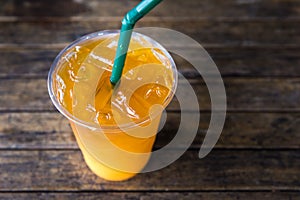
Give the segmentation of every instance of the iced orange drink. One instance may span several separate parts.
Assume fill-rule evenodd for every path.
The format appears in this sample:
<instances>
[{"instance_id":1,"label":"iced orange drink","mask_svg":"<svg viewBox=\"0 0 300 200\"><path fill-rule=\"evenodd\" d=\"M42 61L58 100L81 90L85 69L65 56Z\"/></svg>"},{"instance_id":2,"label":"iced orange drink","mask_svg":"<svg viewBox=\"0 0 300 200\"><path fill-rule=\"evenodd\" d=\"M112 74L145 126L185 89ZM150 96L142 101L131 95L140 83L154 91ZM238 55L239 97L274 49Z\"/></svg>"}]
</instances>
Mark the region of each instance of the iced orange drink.
<instances>
[{"instance_id":1,"label":"iced orange drink","mask_svg":"<svg viewBox=\"0 0 300 200\"><path fill-rule=\"evenodd\" d=\"M68 118L80 149L89 168L97 175L107 180L119 181L130 178L142 170L149 160L163 110L173 97L177 82L177 75L174 62L168 52L156 42L150 38L141 34L133 33L126 59L122 77L118 84L113 86L109 79L111 74L118 38L118 31L103 31L88 35L76 41L62 51L54 61L48 76L48 86L51 99L60 112Z\"/></svg>"}]
</instances>

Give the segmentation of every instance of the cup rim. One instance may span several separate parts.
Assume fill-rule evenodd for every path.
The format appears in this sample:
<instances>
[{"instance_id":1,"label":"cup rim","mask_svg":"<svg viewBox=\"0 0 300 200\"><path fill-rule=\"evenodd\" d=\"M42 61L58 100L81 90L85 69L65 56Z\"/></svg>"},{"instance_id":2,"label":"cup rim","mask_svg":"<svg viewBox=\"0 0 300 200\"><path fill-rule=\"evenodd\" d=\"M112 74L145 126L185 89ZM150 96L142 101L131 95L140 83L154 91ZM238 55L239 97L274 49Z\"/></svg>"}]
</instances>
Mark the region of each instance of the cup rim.
<instances>
[{"instance_id":1,"label":"cup rim","mask_svg":"<svg viewBox=\"0 0 300 200\"><path fill-rule=\"evenodd\" d=\"M129 129L145 124L151 120L149 116L143 117L145 118L140 119L138 123L132 123L134 122L118 125L102 125L100 126L80 119L71 114L66 108L61 105L57 99L55 94L52 92L54 91L52 78L56 69L61 58L64 53L83 41L98 37L103 37L109 34L117 34L121 31L117 30L104 30L102 31L94 32L83 36L77 39L70 44L63 48L60 52L56 57L51 65L50 69L48 73L47 83L48 91L50 98L52 102L58 111L71 121L79 125L96 131L99 130L112 131L121 129L124 130ZM139 35L151 43L156 48L160 49L169 60L172 66L173 78L174 78L172 88L170 93L162 105L165 109L172 99L175 94L178 82L178 74L175 62L167 50L163 46L153 39L143 34L137 32L133 32L132 35ZM155 113L154 116L155 118L160 113Z\"/></svg>"}]
</instances>

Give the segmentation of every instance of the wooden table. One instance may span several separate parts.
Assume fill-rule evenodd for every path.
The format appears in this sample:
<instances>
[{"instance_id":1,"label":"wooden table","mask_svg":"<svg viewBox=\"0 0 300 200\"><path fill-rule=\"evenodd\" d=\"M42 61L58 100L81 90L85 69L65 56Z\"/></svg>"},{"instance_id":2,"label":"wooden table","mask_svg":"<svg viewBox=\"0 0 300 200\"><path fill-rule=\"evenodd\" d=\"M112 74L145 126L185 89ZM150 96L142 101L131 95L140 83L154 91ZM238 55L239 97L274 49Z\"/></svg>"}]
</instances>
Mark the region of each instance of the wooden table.
<instances>
[{"instance_id":1,"label":"wooden table","mask_svg":"<svg viewBox=\"0 0 300 200\"><path fill-rule=\"evenodd\" d=\"M138 27L153 26L171 28L187 34L203 45L213 58L220 70L224 80L228 98L228 110L225 127L219 140L213 151L203 159L198 159L198 152L210 119L210 102L208 93L203 81L182 58L174 56L180 71L190 80L198 96L201 109L201 120L198 135L189 150L178 160L168 167L158 171L139 175L125 182L107 182L94 175L85 164L66 119L56 111L49 98L46 85L46 76L53 59L64 46L84 34L106 29L119 29L123 14L139 2L135 0L130 1L104 0L42 0L1 0L0 5L0 177L0 199L168 199L300 199L300 25L300 0L183 0L166 0L150 14L138 23ZM158 137L155 148L161 147L173 138L180 115L179 108L173 105L168 110L169 116L165 129ZM190 48L183 46L177 48Z\"/></svg>"}]
</instances>

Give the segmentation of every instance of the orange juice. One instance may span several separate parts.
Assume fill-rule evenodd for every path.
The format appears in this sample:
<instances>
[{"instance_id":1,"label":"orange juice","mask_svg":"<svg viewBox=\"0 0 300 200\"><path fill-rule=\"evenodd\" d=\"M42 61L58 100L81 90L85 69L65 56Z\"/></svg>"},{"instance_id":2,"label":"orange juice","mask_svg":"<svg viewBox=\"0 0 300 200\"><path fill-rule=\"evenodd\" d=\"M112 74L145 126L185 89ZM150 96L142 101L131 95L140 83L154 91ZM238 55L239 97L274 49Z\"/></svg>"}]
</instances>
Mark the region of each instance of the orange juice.
<instances>
[{"instance_id":1,"label":"orange juice","mask_svg":"<svg viewBox=\"0 0 300 200\"><path fill-rule=\"evenodd\" d=\"M143 169L149 159L163 109L152 109L154 105L159 105L163 108L167 105L174 94L174 89L177 82L174 63L168 53L148 37L134 33L129 48L121 80L116 86L112 86L109 80L116 48L117 33L105 33L103 34L94 34L78 41L65 50L57 57L52 70L49 74L50 95L56 107L69 118L72 129L85 160L90 169L97 175L107 180L119 181L130 178Z\"/></svg>"}]
</instances>

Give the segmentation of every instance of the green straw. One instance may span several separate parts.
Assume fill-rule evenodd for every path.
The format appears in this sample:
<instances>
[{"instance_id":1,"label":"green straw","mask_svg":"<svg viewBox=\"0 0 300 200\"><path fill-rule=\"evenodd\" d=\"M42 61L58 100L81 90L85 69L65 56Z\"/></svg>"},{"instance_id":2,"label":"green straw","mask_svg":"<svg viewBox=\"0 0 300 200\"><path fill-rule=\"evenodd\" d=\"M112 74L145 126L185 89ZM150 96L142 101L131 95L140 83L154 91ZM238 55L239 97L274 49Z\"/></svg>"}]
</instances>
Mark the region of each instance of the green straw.
<instances>
[{"instance_id":1,"label":"green straw","mask_svg":"<svg viewBox=\"0 0 300 200\"><path fill-rule=\"evenodd\" d=\"M119 39L115 58L111 76L110 78L110 82L114 85L120 80L122 73L129 45L133 27L134 27L135 23L150 11L163 0L144 0L127 13L124 17L122 21L122 25Z\"/></svg>"}]
</instances>

